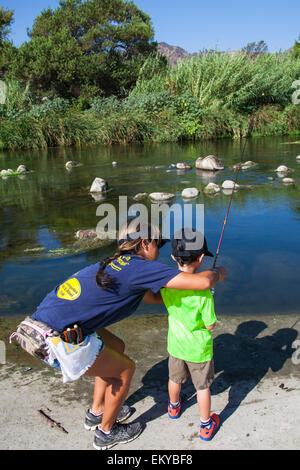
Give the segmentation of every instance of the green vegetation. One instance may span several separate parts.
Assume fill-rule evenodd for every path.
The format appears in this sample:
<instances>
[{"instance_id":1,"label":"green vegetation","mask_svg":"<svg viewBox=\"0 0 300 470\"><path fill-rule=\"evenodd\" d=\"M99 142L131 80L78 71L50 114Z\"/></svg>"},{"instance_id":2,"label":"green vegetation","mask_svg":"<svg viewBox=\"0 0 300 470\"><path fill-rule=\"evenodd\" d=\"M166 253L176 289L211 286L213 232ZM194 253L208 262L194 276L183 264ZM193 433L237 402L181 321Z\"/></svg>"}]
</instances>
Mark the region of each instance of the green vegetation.
<instances>
[{"instance_id":1,"label":"green vegetation","mask_svg":"<svg viewBox=\"0 0 300 470\"><path fill-rule=\"evenodd\" d=\"M37 17L29 34L29 40L17 49L6 39L13 19L13 12L0 8L0 70L5 76L7 91L5 104L0 106L0 149L43 148L51 146L63 146L123 143L153 141L158 142L193 140L229 137L238 138L246 134L250 116L255 114L253 135L281 135L300 132L300 108L291 101L293 82L300 79L300 64L297 41L292 52L270 54L264 41L248 44L241 52L234 55L212 51L205 51L172 67L167 60L156 52L156 44L153 40L154 33L149 16L137 8L132 1L113 0L63 0L55 10L46 9Z\"/></svg>"},{"instance_id":2,"label":"green vegetation","mask_svg":"<svg viewBox=\"0 0 300 470\"><path fill-rule=\"evenodd\" d=\"M300 36L299 34L298 41L295 41L293 48L293 56L298 59L300 59Z\"/></svg>"},{"instance_id":3,"label":"green vegetation","mask_svg":"<svg viewBox=\"0 0 300 470\"><path fill-rule=\"evenodd\" d=\"M22 45L18 50L10 67L11 74L14 78L29 81L37 94L47 93L49 97L77 98L80 96L86 98L97 95L107 96L113 94L120 96L124 95L134 84L137 78L138 71L146 56L156 49L156 43L151 42L154 34L149 17L135 6L134 3L121 0L65 0L60 2L59 7L54 10L46 9L37 17L29 34L30 40Z\"/></svg>"}]
</instances>

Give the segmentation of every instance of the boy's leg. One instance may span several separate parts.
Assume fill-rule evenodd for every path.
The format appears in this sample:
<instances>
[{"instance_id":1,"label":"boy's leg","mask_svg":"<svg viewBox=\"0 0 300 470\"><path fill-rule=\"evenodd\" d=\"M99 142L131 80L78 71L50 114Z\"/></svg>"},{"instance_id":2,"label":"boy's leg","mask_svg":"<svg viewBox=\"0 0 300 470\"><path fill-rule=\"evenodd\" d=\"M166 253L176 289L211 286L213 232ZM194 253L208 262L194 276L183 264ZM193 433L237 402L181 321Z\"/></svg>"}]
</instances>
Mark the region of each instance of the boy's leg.
<instances>
[{"instance_id":1,"label":"boy's leg","mask_svg":"<svg viewBox=\"0 0 300 470\"><path fill-rule=\"evenodd\" d=\"M169 396L170 402L174 405L176 405L179 401L181 388L181 384L178 384L169 379L168 388L169 392Z\"/></svg>"},{"instance_id":2,"label":"boy's leg","mask_svg":"<svg viewBox=\"0 0 300 470\"><path fill-rule=\"evenodd\" d=\"M210 389L208 388L206 389L197 391L197 400L199 408L201 422L206 422L210 420L211 406L211 396Z\"/></svg>"},{"instance_id":3,"label":"boy's leg","mask_svg":"<svg viewBox=\"0 0 300 470\"><path fill-rule=\"evenodd\" d=\"M214 414L211 414L211 399L210 386L214 378L214 365L213 360L207 362L198 364L194 363L188 363L188 365L191 375L193 383L197 392L197 400L199 408L201 422L200 425L200 438L207 441L211 440L218 429L220 425L220 421L218 415Z\"/></svg>"},{"instance_id":4,"label":"boy's leg","mask_svg":"<svg viewBox=\"0 0 300 470\"><path fill-rule=\"evenodd\" d=\"M169 358L169 381L168 385L169 393L168 414L170 418L174 419L179 418L181 411L181 401L180 397L181 385L187 381L190 376L188 369L184 361L176 358L170 355Z\"/></svg>"}]
</instances>

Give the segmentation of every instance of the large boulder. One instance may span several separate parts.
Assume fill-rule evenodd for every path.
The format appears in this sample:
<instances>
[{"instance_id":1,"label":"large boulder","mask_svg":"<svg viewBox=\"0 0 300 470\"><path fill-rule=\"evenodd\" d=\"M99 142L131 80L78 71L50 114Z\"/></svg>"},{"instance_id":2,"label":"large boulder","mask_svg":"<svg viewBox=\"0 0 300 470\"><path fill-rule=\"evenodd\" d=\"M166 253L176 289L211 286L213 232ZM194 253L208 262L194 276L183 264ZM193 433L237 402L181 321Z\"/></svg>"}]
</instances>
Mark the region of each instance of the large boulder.
<instances>
[{"instance_id":1,"label":"large boulder","mask_svg":"<svg viewBox=\"0 0 300 470\"><path fill-rule=\"evenodd\" d=\"M90 189L90 192L93 193L101 193L107 191L109 188L108 184L104 179L100 178L95 178L95 179Z\"/></svg>"},{"instance_id":2,"label":"large boulder","mask_svg":"<svg viewBox=\"0 0 300 470\"><path fill-rule=\"evenodd\" d=\"M196 167L197 169L213 171L222 170L224 169L224 166L222 162L217 158L213 155L210 155L204 158L199 157L196 161Z\"/></svg>"}]
</instances>

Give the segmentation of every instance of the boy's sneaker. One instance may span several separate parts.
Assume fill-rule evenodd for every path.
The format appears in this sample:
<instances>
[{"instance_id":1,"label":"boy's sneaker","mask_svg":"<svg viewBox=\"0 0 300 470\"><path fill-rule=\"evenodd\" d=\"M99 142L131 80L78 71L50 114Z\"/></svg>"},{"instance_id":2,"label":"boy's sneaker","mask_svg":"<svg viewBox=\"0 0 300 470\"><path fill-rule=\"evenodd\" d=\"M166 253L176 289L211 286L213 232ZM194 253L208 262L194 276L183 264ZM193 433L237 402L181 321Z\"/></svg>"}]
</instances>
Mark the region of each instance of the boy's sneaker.
<instances>
[{"instance_id":1,"label":"boy's sneaker","mask_svg":"<svg viewBox=\"0 0 300 470\"><path fill-rule=\"evenodd\" d=\"M123 443L127 443L134 440L141 434L142 430L141 424L137 422L137 423L126 424L122 424L116 423L112 428L110 434L107 435L98 428L97 428L95 432L94 443L93 445L95 449L100 450L105 450L109 449L118 444Z\"/></svg>"},{"instance_id":2,"label":"boy's sneaker","mask_svg":"<svg viewBox=\"0 0 300 470\"><path fill-rule=\"evenodd\" d=\"M173 405L169 400L168 405L168 415L171 419L175 419L179 418L181 411L181 398L179 398L179 402L177 405Z\"/></svg>"},{"instance_id":3,"label":"boy's sneaker","mask_svg":"<svg viewBox=\"0 0 300 470\"><path fill-rule=\"evenodd\" d=\"M89 409L86 413L84 426L86 430L95 430L102 422L103 413L102 413L98 416L96 416L90 412L90 410ZM121 409L117 418L116 423L119 423L124 421L130 416L131 412L130 408L126 405L123 405Z\"/></svg>"},{"instance_id":4,"label":"boy's sneaker","mask_svg":"<svg viewBox=\"0 0 300 470\"><path fill-rule=\"evenodd\" d=\"M220 424L220 420L218 415L216 414L211 414L211 422L208 426L204 426L200 424L200 437L201 439L206 441L210 441L216 433L219 428Z\"/></svg>"}]
</instances>

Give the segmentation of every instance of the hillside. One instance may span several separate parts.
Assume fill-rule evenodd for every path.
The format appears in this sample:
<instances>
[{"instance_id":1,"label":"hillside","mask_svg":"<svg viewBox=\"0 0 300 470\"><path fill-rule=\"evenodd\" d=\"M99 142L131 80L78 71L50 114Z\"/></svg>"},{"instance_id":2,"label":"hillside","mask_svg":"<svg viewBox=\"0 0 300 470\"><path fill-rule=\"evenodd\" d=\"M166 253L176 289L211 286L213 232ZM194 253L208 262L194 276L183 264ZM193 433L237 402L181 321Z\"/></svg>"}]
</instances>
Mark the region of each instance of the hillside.
<instances>
[{"instance_id":1,"label":"hillside","mask_svg":"<svg viewBox=\"0 0 300 470\"><path fill-rule=\"evenodd\" d=\"M169 58L171 63L171 64L175 65L179 60L182 60L192 55L193 54L190 54L182 48L177 46L173 46L168 44L164 42L160 42L159 44L158 42L158 51L163 55Z\"/></svg>"}]
</instances>

